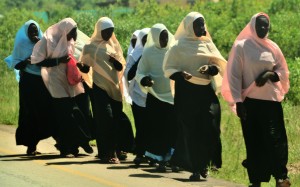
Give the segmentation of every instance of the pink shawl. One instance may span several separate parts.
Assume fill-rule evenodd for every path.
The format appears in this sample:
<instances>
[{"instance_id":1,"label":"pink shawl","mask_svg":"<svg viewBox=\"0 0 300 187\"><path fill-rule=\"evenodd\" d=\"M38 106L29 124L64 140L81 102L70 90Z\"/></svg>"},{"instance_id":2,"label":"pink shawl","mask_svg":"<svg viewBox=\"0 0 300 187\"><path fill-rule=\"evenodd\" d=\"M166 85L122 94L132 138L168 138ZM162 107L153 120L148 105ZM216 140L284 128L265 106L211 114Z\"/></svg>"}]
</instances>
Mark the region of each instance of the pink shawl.
<instances>
[{"instance_id":1,"label":"pink shawl","mask_svg":"<svg viewBox=\"0 0 300 187\"><path fill-rule=\"evenodd\" d=\"M272 41L266 37L262 39L257 36L255 28L256 18L261 15L264 15L270 20L268 15L264 13L259 13L254 15L246 26L240 33L236 39L231 50L225 73L223 79L222 88L221 92L224 99L232 106L237 102L243 102L246 97L264 100L278 101L279 102L283 100L284 96L289 91L289 73L286 61L279 47ZM254 80L265 71L273 71L278 74L280 81L276 82L268 81L263 87L257 87Z\"/></svg>"}]
</instances>

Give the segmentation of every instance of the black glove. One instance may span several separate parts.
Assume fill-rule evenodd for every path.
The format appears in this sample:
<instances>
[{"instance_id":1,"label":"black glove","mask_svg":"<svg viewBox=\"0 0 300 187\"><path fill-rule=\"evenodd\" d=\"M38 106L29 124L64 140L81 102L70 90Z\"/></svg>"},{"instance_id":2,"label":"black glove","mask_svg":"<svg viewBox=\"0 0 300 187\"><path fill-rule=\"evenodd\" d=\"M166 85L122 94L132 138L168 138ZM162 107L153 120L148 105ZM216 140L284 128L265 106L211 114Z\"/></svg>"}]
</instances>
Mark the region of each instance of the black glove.
<instances>
[{"instance_id":1,"label":"black glove","mask_svg":"<svg viewBox=\"0 0 300 187\"><path fill-rule=\"evenodd\" d=\"M213 76L217 75L219 71L218 67L217 67L214 65L205 65L199 68L199 72L202 74L207 74L211 76Z\"/></svg>"},{"instance_id":2,"label":"black glove","mask_svg":"<svg viewBox=\"0 0 300 187\"><path fill-rule=\"evenodd\" d=\"M60 63L65 63L69 62L70 58L68 54L67 56L65 56L58 58L46 59L41 62L37 64L38 66L47 67L52 67L56 66Z\"/></svg>"},{"instance_id":3,"label":"black glove","mask_svg":"<svg viewBox=\"0 0 300 187\"><path fill-rule=\"evenodd\" d=\"M256 86L260 87L265 85L265 83L269 80L273 81L271 82L275 82L279 81L279 77L278 77L277 73L270 71L266 71L262 73L257 77L258 78L254 81L256 82Z\"/></svg>"},{"instance_id":4,"label":"black glove","mask_svg":"<svg viewBox=\"0 0 300 187\"><path fill-rule=\"evenodd\" d=\"M145 87L149 87L153 86L154 82L149 76L146 76L142 78L140 84L141 82L141 85Z\"/></svg>"},{"instance_id":5,"label":"black glove","mask_svg":"<svg viewBox=\"0 0 300 187\"><path fill-rule=\"evenodd\" d=\"M113 63L114 67L117 71L121 71L123 68L122 64L117 60L115 58L110 56L109 61L109 62Z\"/></svg>"},{"instance_id":6,"label":"black glove","mask_svg":"<svg viewBox=\"0 0 300 187\"><path fill-rule=\"evenodd\" d=\"M81 63L78 63L76 64L79 69L82 73L88 73L90 69L90 66L85 65Z\"/></svg>"},{"instance_id":7,"label":"black glove","mask_svg":"<svg viewBox=\"0 0 300 187\"><path fill-rule=\"evenodd\" d=\"M17 64L16 64L14 68L18 70L22 70L26 68L27 64L30 64L31 63L31 59L29 58L25 60L20 62Z\"/></svg>"},{"instance_id":8,"label":"black glove","mask_svg":"<svg viewBox=\"0 0 300 187\"><path fill-rule=\"evenodd\" d=\"M139 58L135 63L129 70L127 76L127 80L129 81L133 79L135 77L138 65L141 58L141 55Z\"/></svg>"},{"instance_id":9,"label":"black glove","mask_svg":"<svg viewBox=\"0 0 300 187\"><path fill-rule=\"evenodd\" d=\"M34 36L36 37L32 38L32 42L36 44L40 39L38 36Z\"/></svg>"},{"instance_id":10,"label":"black glove","mask_svg":"<svg viewBox=\"0 0 300 187\"><path fill-rule=\"evenodd\" d=\"M177 72L171 75L170 78L171 79L175 81L184 80L188 80L193 77L192 76L191 74L184 71L180 72Z\"/></svg>"},{"instance_id":11,"label":"black glove","mask_svg":"<svg viewBox=\"0 0 300 187\"><path fill-rule=\"evenodd\" d=\"M236 105L236 111L239 118L245 120L247 116L247 112L245 107L243 103L241 102L237 102Z\"/></svg>"},{"instance_id":12,"label":"black glove","mask_svg":"<svg viewBox=\"0 0 300 187\"><path fill-rule=\"evenodd\" d=\"M129 70L127 76L127 80L129 81L133 79L135 77L137 69L138 63L135 63Z\"/></svg>"}]
</instances>

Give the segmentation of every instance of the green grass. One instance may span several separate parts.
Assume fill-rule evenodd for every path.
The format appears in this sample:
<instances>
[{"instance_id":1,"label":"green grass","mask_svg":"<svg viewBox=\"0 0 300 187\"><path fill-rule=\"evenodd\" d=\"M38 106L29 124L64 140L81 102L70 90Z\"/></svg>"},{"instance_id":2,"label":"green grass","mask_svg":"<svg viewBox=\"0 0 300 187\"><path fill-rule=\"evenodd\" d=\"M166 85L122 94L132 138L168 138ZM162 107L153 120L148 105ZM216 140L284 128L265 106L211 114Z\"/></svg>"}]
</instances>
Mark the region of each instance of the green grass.
<instances>
[{"instance_id":1,"label":"green grass","mask_svg":"<svg viewBox=\"0 0 300 187\"><path fill-rule=\"evenodd\" d=\"M12 125L12 124L16 125L17 124L19 103L18 96L18 84L14 76L14 72L12 71L4 71L2 70L7 68L3 65L0 65L0 71L1 75L0 80L0 123L5 124Z\"/></svg>"}]
</instances>

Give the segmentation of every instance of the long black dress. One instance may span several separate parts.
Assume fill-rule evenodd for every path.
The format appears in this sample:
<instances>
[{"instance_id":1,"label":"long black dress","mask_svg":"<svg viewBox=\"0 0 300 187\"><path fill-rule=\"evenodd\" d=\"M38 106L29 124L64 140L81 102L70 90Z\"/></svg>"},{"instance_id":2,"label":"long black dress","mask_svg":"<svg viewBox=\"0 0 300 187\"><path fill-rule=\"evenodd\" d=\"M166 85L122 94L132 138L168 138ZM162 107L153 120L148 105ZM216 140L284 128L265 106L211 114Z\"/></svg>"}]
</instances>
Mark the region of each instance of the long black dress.
<instances>
[{"instance_id":1,"label":"long black dress","mask_svg":"<svg viewBox=\"0 0 300 187\"><path fill-rule=\"evenodd\" d=\"M214 136L213 135L213 117L210 108L216 96L213 89L210 85L197 85L189 82L183 79L175 80L175 96L174 100L175 108L178 120L178 136L174 154L171 161L176 165L186 170L194 173L201 172L207 168L212 157L213 153Z\"/></svg>"},{"instance_id":2,"label":"long black dress","mask_svg":"<svg viewBox=\"0 0 300 187\"><path fill-rule=\"evenodd\" d=\"M45 86L41 76L31 74L22 70L20 71L19 94L19 116L18 125L15 136L17 145L24 145L30 147L35 147L40 140L48 138L52 136L56 137L57 135L55 132L55 123L53 119L52 98L50 94Z\"/></svg>"}]
</instances>

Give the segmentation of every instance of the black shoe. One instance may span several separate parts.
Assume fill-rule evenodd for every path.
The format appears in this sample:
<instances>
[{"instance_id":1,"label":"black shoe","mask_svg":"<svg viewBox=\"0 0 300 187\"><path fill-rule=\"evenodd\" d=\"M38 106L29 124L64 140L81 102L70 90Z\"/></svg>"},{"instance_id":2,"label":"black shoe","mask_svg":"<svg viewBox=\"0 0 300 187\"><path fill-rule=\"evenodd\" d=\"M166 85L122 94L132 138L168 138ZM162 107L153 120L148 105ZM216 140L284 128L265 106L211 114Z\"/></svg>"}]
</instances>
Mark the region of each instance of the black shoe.
<instances>
[{"instance_id":1,"label":"black shoe","mask_svg":"<svg viewBox=\"0 0 300 187\"><path fill-rule=\"evenodd\" d=\"M189 178L190 181L200 181L200 174L198 173L193 173Z\"/></svg>"},{"instance_id":2,"label":"black shoe","mask_svg":"<svg viewBox=\"0 0 300 187\"><path fill-rule=\"evenodd\" d=\"M41 152L36 151L36 146L28 146L26 153L28 156L34 156L42 153L39 153Z\"/></svg>"},{"instance_id":3,"label":"black shoe","mask_svg":"<svg viewBox=\"0 0 300 187\"><path fill-rule=\"evenodd\" d=\"M177 166L173 165L171 167L172 172L179 172L180 170L181 169Z\"/></svg>"},{"instance_id":4,"label":"black shoe","mask_svg":"<svg viewBox=\"0 0 300 187\"><path fill-rule=\"evenodd\" d=\"M86 153L91 154L94 152L92 147L90 146L88 142L82 145L81 146Z\"/></svg>"},{"instance_id":5,"label":"black shoe","mask_svg":"<svg viewBox=\"0 0 300 187\"><path fill-rule=\"evenodd\" d=\"M257 183L253 183L248 187L261 187L261 183L259 182Z\"/></svg>"},{"instance_id":6,"label":"black shoe","mask_svg":"<svg viewBox=\"0 0 300 187\"><path fill-rule=\"evenodd\" d=\"M133 161L136 166L138 166L142 163L148 163L148 160L145 156L141 155L143 156L137 155Z\"/></svg>"},{"instance_id":7,"label":"black shoe","mask_svg":"<svg viewBox=\"0 0 300 187\"><path fill-rule=\"evenodd\" d=\"M152 159L150 159L149 166L153 167L157 167L158 165L157 161L156 161Z\"/></svg>"},{"instance_id":8,"label":"black shoe","mask_svg":"<svg viewBox=\"0 0 300 187\"><path fill-rule=\"evenodd\" d=\"M164 164L160 164L156 167L156 171L160 172L164 172L162 173L166 172L167 169L165 165Z\"/></svg>"},{"instance_id":9,"label":"black shoe","mask_svg":"<svg viewBox=\"0 0 300 187\"><path fill-rule=\"evenodd\" d=\"M123 161L127 159L127 152L119 151L121 152L117 152L117 155L118 159Z\"/></svg>"},{"instance_id":10,"label":"black shoe","mask_svg":"<svg viewBox=\"0 0 300 187\"><path fill-rule=\"evenodd\" d=\"M201 173L200 171L200 175L204 178L207 178L209 174L208 169L204 169Z\"/></svg>"},{"instance_id":11,"label":"black shoe","mask_svg":"<svg viewBox=\"0 0 300 187\"><path fill-rule=\"evenodd\" d=\"M65 158L76 158L74 157L78 156L79 152L78 148L74 148L70 149L67 149L60 152L60 155Z\"/></svg>"},{"instance_id":12,"label":"black shoe","mask_svg":"<svg viewBox=\"0 0 300 187\"><path fill-rule=\"evenodd\" d=\"M136 166L139 166L142 162L142 157L136 156L134 160L133 161Z\"/></svg>"}]
</instances>

